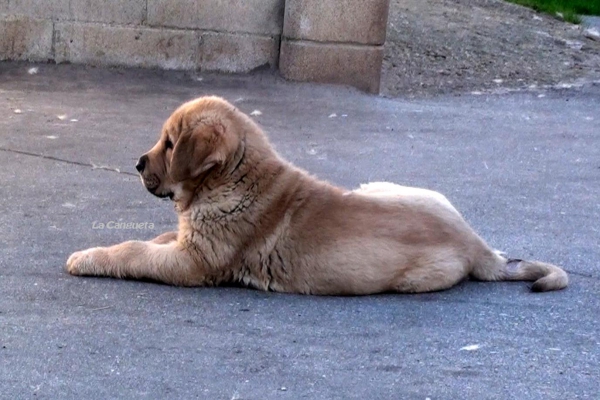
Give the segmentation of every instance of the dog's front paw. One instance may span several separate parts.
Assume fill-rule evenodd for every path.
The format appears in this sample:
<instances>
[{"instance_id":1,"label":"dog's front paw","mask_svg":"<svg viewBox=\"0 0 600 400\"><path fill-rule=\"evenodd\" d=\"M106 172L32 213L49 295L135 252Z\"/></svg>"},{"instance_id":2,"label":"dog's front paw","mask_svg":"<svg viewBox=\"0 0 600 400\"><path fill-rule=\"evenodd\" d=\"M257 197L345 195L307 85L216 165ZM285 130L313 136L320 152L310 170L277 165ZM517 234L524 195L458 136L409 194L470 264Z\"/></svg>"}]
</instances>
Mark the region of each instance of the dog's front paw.
<instances>
[{"instance_id":1,"label":"dog's front paw","mask_svg":"<svg viewBox=\"0 0 600 400\"><path fill-rule=\"evenodd\" d=\"M100 263L102 258L101 255L102 249L97 247L73 253L67 260L66 267L67 272L73 275L94 275L100 272L101 267Z\"/></svg>"}]
</instances>

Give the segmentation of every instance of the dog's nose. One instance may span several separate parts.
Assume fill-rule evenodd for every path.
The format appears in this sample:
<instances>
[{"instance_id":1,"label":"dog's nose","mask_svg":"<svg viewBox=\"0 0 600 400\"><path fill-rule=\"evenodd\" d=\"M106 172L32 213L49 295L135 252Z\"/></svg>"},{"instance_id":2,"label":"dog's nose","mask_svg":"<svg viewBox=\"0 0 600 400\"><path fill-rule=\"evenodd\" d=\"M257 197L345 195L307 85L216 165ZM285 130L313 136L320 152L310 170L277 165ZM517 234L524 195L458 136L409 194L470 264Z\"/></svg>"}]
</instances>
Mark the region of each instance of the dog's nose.
<instances>
[{"instance_id":1,"label":"dog's nose","mask_svg":"<svg viewBox=\"0 0 600 400\"><path fill-rule=\"evenodd\" d=\"M136 165L136 168L139 173L141 173L144 171L148 156L144 155L140 157Z\"/></svg>"}]
</instances>

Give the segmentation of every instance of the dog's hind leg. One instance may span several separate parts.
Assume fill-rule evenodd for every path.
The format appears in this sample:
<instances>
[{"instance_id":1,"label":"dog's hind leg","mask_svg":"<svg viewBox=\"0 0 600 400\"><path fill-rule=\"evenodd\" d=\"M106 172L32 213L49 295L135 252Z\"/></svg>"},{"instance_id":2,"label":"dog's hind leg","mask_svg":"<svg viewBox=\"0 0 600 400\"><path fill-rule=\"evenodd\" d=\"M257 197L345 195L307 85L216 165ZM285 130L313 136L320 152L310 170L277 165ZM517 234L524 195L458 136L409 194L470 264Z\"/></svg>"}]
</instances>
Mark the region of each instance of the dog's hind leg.
<instances>
[{"instance_id":1,"label":"dog's hind leg","mask_svg":"<svg viewBox=\"0 0 600 400\"><path fill-rule=\"evenodd\" d=\"M402 293L419 293L437 291L448 289L463 280L468 276L468 263L460 258L444 256L443 252L439 252L437 257L433 258L429 256L418 261L419 266L412 267L402 272L397 278L393 290Z\"/></svg>"}]
</instances>

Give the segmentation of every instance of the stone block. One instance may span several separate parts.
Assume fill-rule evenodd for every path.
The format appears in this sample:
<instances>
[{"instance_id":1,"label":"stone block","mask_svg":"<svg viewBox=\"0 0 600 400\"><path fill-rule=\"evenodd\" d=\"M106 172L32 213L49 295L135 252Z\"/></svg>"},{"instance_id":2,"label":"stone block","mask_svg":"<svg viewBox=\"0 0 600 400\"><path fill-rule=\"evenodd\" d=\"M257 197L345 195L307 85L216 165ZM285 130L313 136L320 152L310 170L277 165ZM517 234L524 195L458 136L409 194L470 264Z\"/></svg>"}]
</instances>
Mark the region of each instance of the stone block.
<instances>
[{"instance_id":1,"label":"stone block","mask_svg":"<svg viewBox=\"0 0 600 400\"><path fill-rule=\"evenodd\" d=\"M137 67L154 67L179 70L196 69L234 73L248 72L259 67L268 66L273 68L277 65L279 40L271 37L240 34L206 33L189 30L158 29L146 27L119 27L93 23L57 22L55 36L55 58L57 62L85 63L95 65L115 65Z\"/></svg>"},{"instance_id":2,"label":"stone block","mask_svg":"<svg viewBox=\"0 0 600 400\"><path fill-rule=\"evenodd\" d=\"M389 0L286 0L283 36L287 38L326 42L338 42L381 45L385 43L389 4Z\"/></svg>"},{"instance_id":3,"label":"stone block","mask_svg":"<svg viewBox=\"0 0 600 400\"><path fill-rule=\"evenodd\" d=\"M329 44L299 41L290 41L284 39L282 43L279 64L280 71L283 77L290 80L340 84L349 85L371 93L379 93L381 70L383 56L383 46L374 46L339 44Z\"/></svg>"},{"instance_id":4,"label":"stone block","mask_svg":"<svg viewBox=\"0 0 600 400\"><path fill-rule=\"evenodd\" d=\"M268 35L280 35L282 30L284 7L284 0L148 0L148 26L159 26L208 30L232 33L250 33Z\"/></svg>"},{"instance_id":5,"label":"stone block","mask_svg":"<svg viewBox=\"0 0 600 400\"><path fill-rule=\"evenodd\" d=\"M11 0L9 3L9 14L18 15L23 15L31 18L50 19L56 20L57 19L65 19L69 17L69 0Z\"/></svg>"},{"instance_id":6,"label":"stone block","mask_svg":"<svg viewBox=\"0 0 600 400\"><path fill-rule=\"evenodd\" d=\"M244 73L265 66L276 69L279 50L279 39L270 37L236 34L210 33L203 33L201 36L201 42L199 52L199 65L201 69L209 71L217 71L233 73Z\"/></svg>"},{"instance_id":7,"label":"stone block","mask_svg":"<svg viewBox=\"0 0 600 400\"><path fill-rule=\"evenodd\" d=\"M64 62L85 63L95 65L115 65L137 67L157 67L167 69L192 69L196 67L200 40L198 32L162 29L123 27L114 27L98 24L86 23L65 22L56 24L55 41L55 58L57 62Z\"/></svg>"},{"instance_id":8,"label":"stone block","mask_svg":"<svg viewBox=\"0 0 600 400\"><path fill-rule=\"evenodd\" d=\"M4 60L8 59L17 60L40 61L46 61L52 57L52 46L53 26L52 21L44 20L39 20L26 17L20 17L10 16L0 20L0 59Z\"/></svg>"},{"instance_id":9,"label":"stone block","mask_svg":"<svg viewBox=\"0 0 600 400\"><path fill-rule=\"evenodd\" d=\"M69 19L84 22L100 22L112 24L133 24L140 25L145 20L146 6L146 0L71 0L70 7Z\"/></svg>"}]
</instances>

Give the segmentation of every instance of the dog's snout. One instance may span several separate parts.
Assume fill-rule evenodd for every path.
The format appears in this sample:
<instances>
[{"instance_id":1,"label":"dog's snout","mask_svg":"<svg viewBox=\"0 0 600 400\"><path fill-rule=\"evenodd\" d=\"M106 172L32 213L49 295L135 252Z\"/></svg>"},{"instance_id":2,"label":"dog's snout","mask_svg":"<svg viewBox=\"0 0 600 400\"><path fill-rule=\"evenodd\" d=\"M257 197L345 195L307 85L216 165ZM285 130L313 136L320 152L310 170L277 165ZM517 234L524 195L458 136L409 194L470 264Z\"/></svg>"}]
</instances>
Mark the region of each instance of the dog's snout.
<instances>
[{"instance_id":1,"label":"dog's snout","mask_svg":"<svg viewBox=\"0 0 600 400\"><path fill-rule=\"evenodd\" d=\"M148 159L147 155L144 155L140 157L136 165L136 168L139 173L142 173L144 170Z\"/></svg>"}]
</instances>

